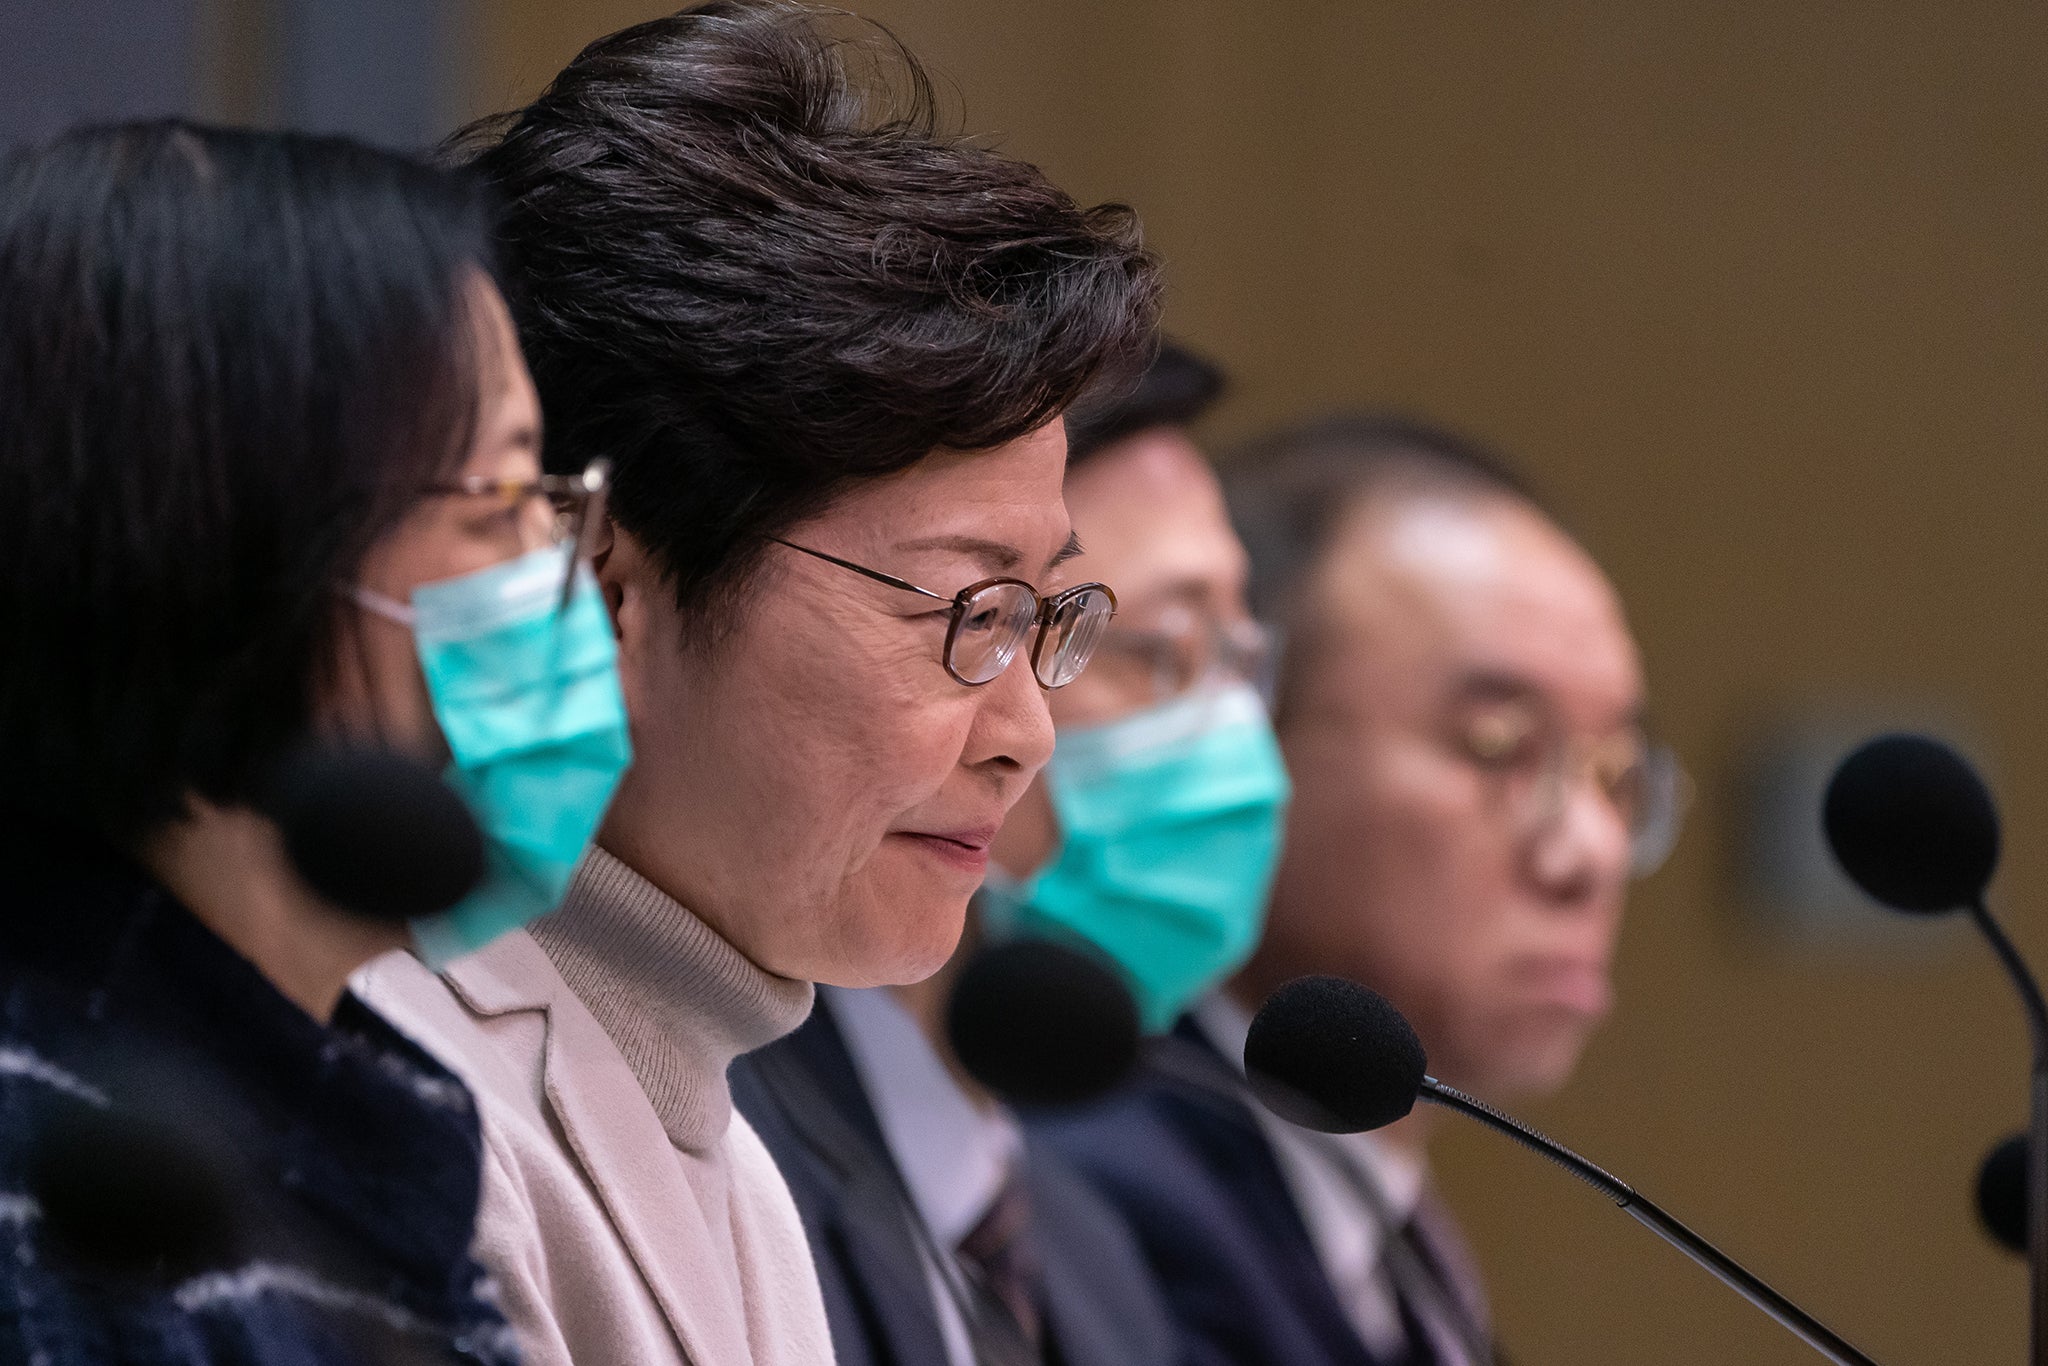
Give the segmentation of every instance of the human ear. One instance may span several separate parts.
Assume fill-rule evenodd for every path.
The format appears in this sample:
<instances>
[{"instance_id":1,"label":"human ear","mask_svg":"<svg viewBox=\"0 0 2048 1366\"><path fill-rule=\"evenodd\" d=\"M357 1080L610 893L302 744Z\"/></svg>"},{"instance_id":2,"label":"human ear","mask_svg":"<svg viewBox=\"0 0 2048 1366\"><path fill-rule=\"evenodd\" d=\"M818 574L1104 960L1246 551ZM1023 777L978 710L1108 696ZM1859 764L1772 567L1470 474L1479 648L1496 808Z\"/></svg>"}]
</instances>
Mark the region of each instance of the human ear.
<instances>
[{"instance_id":1,"label":"human ear","mask_svg":"<svg viewBox=\"0 0 2048 1366\"><path fill-rule=\"evenodd\" d=\"M619 617L624 595L624 588L613 574L609 573L620 534L608 515L590 534L589 562L599 584L608 612L612 619L615 636L619 633Z\"/></svg>"}]
</instances>

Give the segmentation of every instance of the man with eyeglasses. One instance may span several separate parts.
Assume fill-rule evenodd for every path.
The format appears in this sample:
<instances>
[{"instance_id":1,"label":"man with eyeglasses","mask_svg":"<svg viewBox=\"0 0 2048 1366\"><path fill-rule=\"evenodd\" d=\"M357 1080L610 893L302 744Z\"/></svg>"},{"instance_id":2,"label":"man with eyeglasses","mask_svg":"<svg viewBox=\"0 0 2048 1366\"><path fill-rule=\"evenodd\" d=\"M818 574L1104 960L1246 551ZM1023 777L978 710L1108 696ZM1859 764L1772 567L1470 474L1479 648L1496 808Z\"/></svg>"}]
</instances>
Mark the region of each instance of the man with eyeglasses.
<instances>
[{"instance_id":1,"label":"man with eyeglasses","mask_svg":"<svg viewBox=\"0 0 2048 1366\"><path fill-rule=\"evenodd\" d=\"M1180 1341L1133 1237L1114 1210L958 1064L943 1023L959 968L980 944L1028 936L1081 945L1120 971L1146 1023L1160 1030L1251 952L1276 852L1287 779L1255 684L1267 654L1245 600L1246 555L1231 530L1218 481L1185 429L1219 392L1221 376L1204 361L1168 342L1133 388L1104 386L1069 410L1066 504L1086 556L1078 566L1115 586L1113 621L1099 611L1100 585L1081 585L1043 603L976 584L954 619L954 667L971 671L994 624L1037 611L1041 655L1100 634L1085 674L1042 678L1058 735L1053 762L1004 824L964 947L946 971L916 986L860 991L823 988L814 1017L794 1035L738 1062L736 1098L784 1170L812 1237L841 1366L1061 1363L1065 1366L1159 1366L1184 1360Z\"/></svg>"},{"instance_id":2,"label":"man with eyeglasses","mask_svg":"<svg viewBox=\"0 0 2048 1366\"><path fill-rule=\"evenodd\" d=\"M1204 1360L1249 1366L1491 1362L1494 1350L1477 1273L1447 1213L1427 1190L1428 1114L1372 1135L1339 1139L1291 1128L1243 1098L1240 1060L1251 1013L1272 989L1299 975L1330 973L1361 981L1385 993L1417 1026L1437 1077L1503 1104L1553 1091L1565 1081L1610 1001L1609 970L1628 880L1657 866L1675 836L1684 779L1670 755L1647 738L1641 668L1615 592L1599 569L1497 459L1464 438L1420 424L1358 415L1325 420L1274 435L1239 452L1224 479L1234 520L1251 555L1253 604L1286 638L1275 682L1275 723L1296 789L1261 946L1226 989L1202 1001L1130 1098L1058 1130L1059 1144L1127 1214Z\"/></svg>"}]
</instances>

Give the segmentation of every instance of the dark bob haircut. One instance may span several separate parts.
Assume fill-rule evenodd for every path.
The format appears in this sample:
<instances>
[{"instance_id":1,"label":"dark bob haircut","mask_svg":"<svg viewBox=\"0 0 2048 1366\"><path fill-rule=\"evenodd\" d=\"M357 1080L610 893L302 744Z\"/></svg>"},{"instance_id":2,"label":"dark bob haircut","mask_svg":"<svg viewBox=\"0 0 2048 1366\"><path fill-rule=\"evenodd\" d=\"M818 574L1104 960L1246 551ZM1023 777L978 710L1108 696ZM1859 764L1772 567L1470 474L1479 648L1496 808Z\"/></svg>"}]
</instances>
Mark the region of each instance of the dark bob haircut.
<instances>
[{"instance_id":1,"label":"dark bob haircut","mask_svg":"<svg viewBox=\"0 0 2048 1366\"><path fill-rule=\"evenodd\" d=\"M252 800L280 756L304 738L338 652L344 586L373 542L466 454L479 400L474 281L489 272L491 224L479 191L460 177L340 139L223 130L165 121L81 130L0 156L0 467L17 528L0 543L0 805L127 845L181 812L188 791L222 803Z\"/></svg>"},{"instance_id":2,"label":"dark bob haircut","mask_svg":"<svg viewBox=\"0 0 2048 1366\"><path fill-rule=\"evenodd\" d=\"M1089 388L1066 413L1070 467L1091 457L1105 447L1155 427L1190 427L1215 403L1225 388L1224 374L1216 365L1170 339L1165 339L1133 386L1113 373Z\"/></svg>"},{"instance_id":3,"label":"dark bob haircut","mask_svg":"<svg viewBox=\"0 0 2048 1366\"><path fill-rule=\"evenodd\" d=\"M940 449L974 451L1014 440L1056 417L1104 367L1141 361L1156 319L1159 274L1126 207L1080 208L1033 167L941 131L930 82L917 60L882 31L839 14L775 0L717 0L601 39L582 51L531 106L466 129L454 144L492 182L507 210L500 244L515 313L548 419L550 465L571 470L600 455L613 460L612 513L668 574L687 617L732 601L771 536L820 511L853 482L901 471Z\"/></svg>"}]
</instances>

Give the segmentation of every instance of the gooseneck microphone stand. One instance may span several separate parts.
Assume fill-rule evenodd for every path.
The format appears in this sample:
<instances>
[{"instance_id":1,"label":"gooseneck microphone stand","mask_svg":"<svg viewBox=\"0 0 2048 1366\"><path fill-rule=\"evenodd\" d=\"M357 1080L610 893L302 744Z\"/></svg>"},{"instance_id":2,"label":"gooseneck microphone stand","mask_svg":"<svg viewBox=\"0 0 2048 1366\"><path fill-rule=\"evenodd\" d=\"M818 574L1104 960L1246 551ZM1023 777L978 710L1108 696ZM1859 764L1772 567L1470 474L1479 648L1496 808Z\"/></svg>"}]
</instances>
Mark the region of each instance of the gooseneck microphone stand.
<instances>
[{"instance_id":1,"label":"gooseneck microphone stand","mask_svg":"<svg viewBox=\"0 0 2048 1366\"><path fill-rule=\"evenodd\" d=\"M1468 1094L1425 1075L1419 1096L1467 1115L1564 1168L1615 1203L1686 1256L1838 1366L1875 1366L1874 1362L1727 1255L1607 1171L1528 1126ZM2037 1069L2036 1112L2038 1117L2043 1094Z\"/></svg>"},{"instance_id":2,"label":"gooseneck microphone stand","mask_svg":"<svg viewBox=\"0 0 2048 1366\"><path fill-rule=\"evenodd\" d=\"M2044 1319L2048 1319L2048 1201L2041 1198L2048 1189L2048 1005L2031 971L1980 895L1970 904L1969 913L2015 987L2027 1018L2033 1053L2031 1076L2025 1195L2027 1243L2031 1288L2030 1307L2031 1361L2034 1366L2048 1366L2048 1334L2044 1334Z\"/></svg>"}]
</instances>

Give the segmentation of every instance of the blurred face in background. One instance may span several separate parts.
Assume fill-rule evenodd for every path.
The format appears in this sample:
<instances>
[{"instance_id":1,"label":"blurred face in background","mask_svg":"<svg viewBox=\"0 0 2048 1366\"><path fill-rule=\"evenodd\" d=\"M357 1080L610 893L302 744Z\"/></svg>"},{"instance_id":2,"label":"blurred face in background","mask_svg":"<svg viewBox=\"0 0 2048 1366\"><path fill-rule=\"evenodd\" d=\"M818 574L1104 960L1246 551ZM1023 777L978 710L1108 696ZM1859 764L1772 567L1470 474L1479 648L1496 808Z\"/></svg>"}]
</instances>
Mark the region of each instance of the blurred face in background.
<instances>
[{"instance_id":1,"label":"blurred face in background","mask_svg":"<svg viewBox=\"0 0 2048 1366\"><path fill-rule=\"evenodd\" d=\"M393 602L406 603L420 585L478 572L549 543L555 515L546 498L453 493L423 497L402 521L372 548L355 576L355 584ZM470 287L480 392L470 453L447 482L495 481L507 486L532 486L540 477L541 411L506 305L495 287L479 276ZM328 722L346 733L371 736L439 766L447 757L410 627L374 613L356 612L348 645L359 656L338 672Z\"/></svg>"},{"instance_id":2,"label":"blurred face in background","mask_svg":"<svg viewBox=\"0 0 2048 1366\"><path fill-rule=\"evenodd\" d=\"M1252 999L1291 976L1317 971L1355 978L1386 994L1416 1025L1438 1078L1501 1099L1548 1092L1567 1079L1590 1033L1610 1007L1609 967L1621 918L1645 751L1640 725L1644 682L1616 594L1585 552L1538 512L1506 496L1387 491L1361 504L1344 522L1292 609L1296 627L1278 730L1296 790L1266 938L1243 983Z\"/></svg>"},{"instance_id":3,"label":"blurred face in background","mask_svg":"<svg viewBox=\"0 0 2048 1366\"><path fill-rule=\"evenodd\" d=\"M1064 486L1067 508L1084 551L1075 568L1084 577L1107 583L1117 596L1117 615L1085 672L1070 684L1047 695L1053 719L1059 729L1104 725L1144 711L1183 693L1220 667L1229 669L1252 623L1246 601L1247 556L1230 523L1218 481L1205 458L1182 429L1158 426L1102 447L1069 472ZM1042 780L1033 786L1005 824L994 848L995 862L1014 877L1025 877L1045 863L1059 843L1058 822Z\"/></svg>"}]
</instances>

